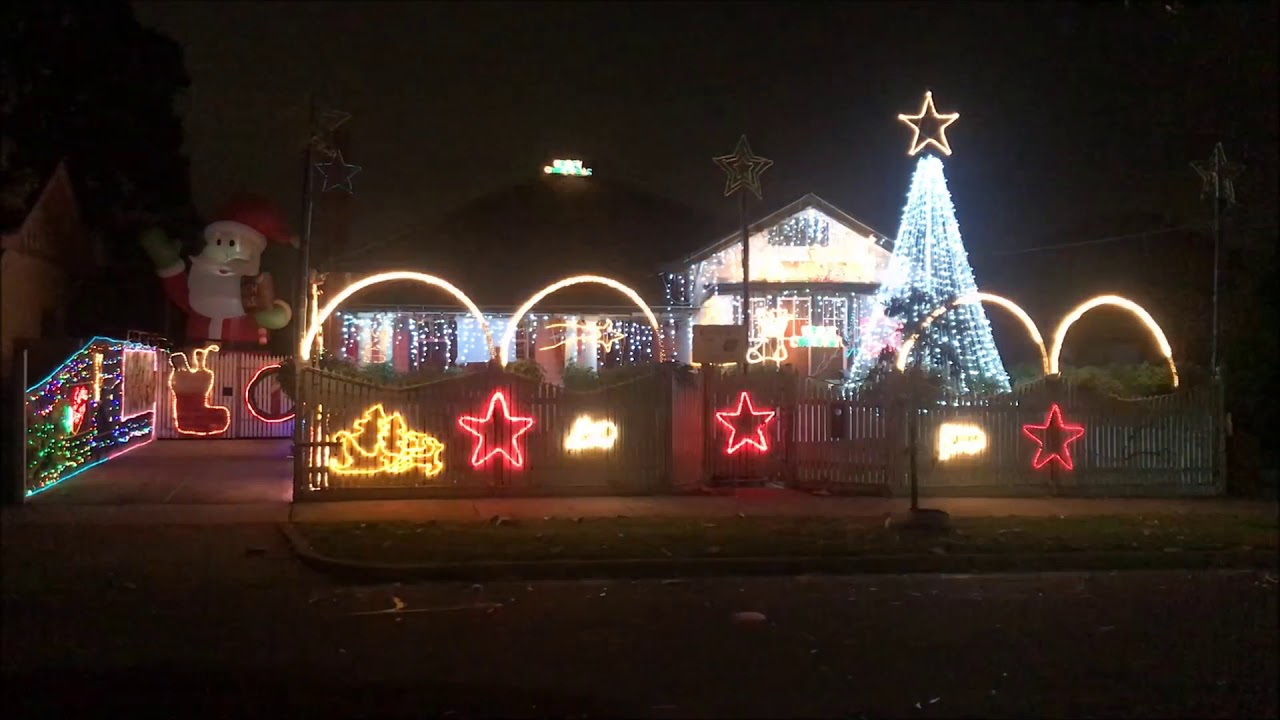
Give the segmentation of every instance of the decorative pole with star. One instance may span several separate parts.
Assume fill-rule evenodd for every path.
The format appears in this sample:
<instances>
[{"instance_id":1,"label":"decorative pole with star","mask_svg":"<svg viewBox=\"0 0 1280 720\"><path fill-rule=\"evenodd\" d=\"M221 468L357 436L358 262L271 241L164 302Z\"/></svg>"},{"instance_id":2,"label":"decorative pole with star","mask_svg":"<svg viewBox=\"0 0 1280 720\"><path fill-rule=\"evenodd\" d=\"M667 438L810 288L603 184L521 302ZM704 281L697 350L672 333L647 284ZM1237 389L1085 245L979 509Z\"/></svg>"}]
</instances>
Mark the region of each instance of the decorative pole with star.
<instances>
[{"instance_id":1,"label":"decorative pole with star","mask_svg":"<svg viewBox=\"0 0 1280 720\"><path fill-rule=\"evenodd\" d=\"M760 175L773 164L772 160L754 155L744 134L740 138L733 154L713 158L714 162L727 174L724 195L728 197L745 188L751 191L758 199L762 199ZM744 330L746 336L743 347L749 344L751 328L750 289L750 262L749 231L747 217L747 199L745 194L739 194L740 223L742 238L742 314ZM744 358L739 361L742 373L746 373L748 366Z\"/></svg>"},{"instance_id":2,"label":"decorative pole with star","mask_svg":"<svg viewBox=\"0 0 1280 720\"><path fill-rule=\"evenodd\" d=\"M1222 143L1218 142L1215 146L1209 162L1204 165L1197 163L1190 164L1202 180L1202 198L1208 196L1212 198L1213 268L1211 329L1211 356L1210 369L1216 378L1218 372L1217 354L1218 342L1219 270L1219 262L1221 235L1220 216L1222 203L1229 205L1235 204L1233 181L1242 169L1241 165L1227 161Z\"/></svg>"}]
</instances>

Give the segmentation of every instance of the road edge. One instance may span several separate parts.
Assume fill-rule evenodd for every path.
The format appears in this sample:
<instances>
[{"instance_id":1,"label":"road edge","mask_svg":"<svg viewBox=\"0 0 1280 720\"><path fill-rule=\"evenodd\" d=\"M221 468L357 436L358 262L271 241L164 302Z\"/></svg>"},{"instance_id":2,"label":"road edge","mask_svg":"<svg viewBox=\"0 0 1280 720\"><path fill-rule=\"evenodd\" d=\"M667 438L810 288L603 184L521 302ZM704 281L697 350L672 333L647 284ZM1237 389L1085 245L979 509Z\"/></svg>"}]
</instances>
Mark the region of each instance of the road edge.
<instances>
[{"instance_id":1,"label":"road edge","mask_svg":"<svg viewBox=\"0 0 1280 720\"><path fill-rule=\"evenodd\" d=\"M975 554L930 554L899 556L831 556L572 560L494 561L412 564L361 562L331 557L317 551L290 522L278 525L297 558L308 567L336 579L359 583L419 581L463 581L617 579L639 579L691 577L888 574L934 573L986 573L1132 570L1275 569L1280 559L1278 551L1254 550L1156 552L1151 551Z\"/></svg>"}]
</instances>

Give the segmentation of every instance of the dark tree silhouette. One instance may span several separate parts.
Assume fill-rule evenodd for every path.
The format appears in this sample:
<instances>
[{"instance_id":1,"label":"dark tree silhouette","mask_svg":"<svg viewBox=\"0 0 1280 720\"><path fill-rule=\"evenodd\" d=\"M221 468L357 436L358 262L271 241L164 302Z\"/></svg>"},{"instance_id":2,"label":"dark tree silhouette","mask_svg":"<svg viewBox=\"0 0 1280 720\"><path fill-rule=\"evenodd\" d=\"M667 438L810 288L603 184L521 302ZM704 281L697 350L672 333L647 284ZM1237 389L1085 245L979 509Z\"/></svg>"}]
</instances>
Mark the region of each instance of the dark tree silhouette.
<instances>
[{"instance_id":1,"label":"dark tree silhouette","mask_svg":"<svg viewBox=\"0 0 1280 720\"><path fill-rule=\"evenodd\" d=\"M194 219L187 160L182 151L183 129L174 102L189 83L180 48L174 41L139 24L129 3L119 0L88 3L56 1L8 4L0 17L0 128L3 133L0 156L0 212L6 225L20 219L58 161L66 159L86 222L102 244L109 268L82 290L85 296L71 314L80 324L72 332L110 331L117 328L85 325L155 324L161 304L149 302L151 283L138 282L146 270L133 236L142 222L160 222L186 236ZM151 319L121 317L128 310L151 311ZM101 302L103 291L113 293L113 303Z\"/></svg>"}]
</instances>

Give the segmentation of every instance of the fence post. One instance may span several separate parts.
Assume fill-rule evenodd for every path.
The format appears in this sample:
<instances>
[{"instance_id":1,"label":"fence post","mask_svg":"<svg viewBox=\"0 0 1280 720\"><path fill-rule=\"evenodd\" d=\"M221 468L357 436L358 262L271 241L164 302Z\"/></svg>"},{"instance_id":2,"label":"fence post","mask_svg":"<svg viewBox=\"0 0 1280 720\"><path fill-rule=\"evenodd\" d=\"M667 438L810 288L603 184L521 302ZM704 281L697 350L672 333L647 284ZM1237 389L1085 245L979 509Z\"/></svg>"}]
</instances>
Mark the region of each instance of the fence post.
<instances>
[{"instance_id":1,"label":"fence post","mask_svg":"<svg viewBox=\"0 0 1280 720\"><path fill-rule=\"evenodd\" d=\"M296 354L293 359L294 365L294 405L295 409L293 435L293 501L306 497L310 460L312 453L310 446L310 435L308 428L310 417L310 409L305 397L304 365Z\"/></svg>"},{"instance_id":2,"label":"fence post","mask_svg":"<svg viewBox=\"0 0 1280 720\"><path fill-rule=\"evenodd\" d=\"M24 344L18 354L18 366L8 378L2 390L4 399L0 412L3 412L3 436L0 441L5 447L11 448L12 452L5 452L11 481L5 485L5 503L24 504L27 479L27 430L26 391L28 380L28 351Z\"/></svg>"}]
</instances>

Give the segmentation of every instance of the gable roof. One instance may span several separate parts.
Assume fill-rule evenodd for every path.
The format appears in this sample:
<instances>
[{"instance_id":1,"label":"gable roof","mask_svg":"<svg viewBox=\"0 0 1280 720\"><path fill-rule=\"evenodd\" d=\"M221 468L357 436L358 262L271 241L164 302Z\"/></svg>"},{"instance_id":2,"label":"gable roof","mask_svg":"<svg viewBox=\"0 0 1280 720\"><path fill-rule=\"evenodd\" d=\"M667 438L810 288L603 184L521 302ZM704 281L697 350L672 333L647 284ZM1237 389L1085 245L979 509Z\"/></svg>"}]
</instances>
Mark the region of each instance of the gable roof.
<instances>
[{"instance_id":1,"label":"gable roof","mask_svg":"<svg viewBox=\"0 0 1280 720\"><path fill-rule=\"evenodd\" d=\"M419 243L368 254L347 270L367 270L394 267L422 268L452 280L480 305L491 307L516 306L536 290L567 276L583 273L609 276L629 285L647 299L656 303L663 295L659 271L664 260L707 237L714 226L700 212L608 176L566 177L547 175L510 186L472 200L434 224ZM567 289L546 301L547 306L566 301L587 304L626 305L626 300L615 291L594 286ZM404 293L387 302L408 303Z\"/></svg>"},{"instance_id":2,"label":"gable roof","mask_svg":"<svg viewBox=\"0 0 1280 720\"><path fill-rule=\"evenodd\" d=\"M887 250L892 251L894 243L890 238L849 215L842 210L812 193L807 193L802 197L751 223L748 227L748 234L753 235L772 227L787 218L810 208L817 210L846 226L858 233L875 239L876 243ZM664 266L664 270L681 270L742 242L741 230L736 230L714 243Z\"/></svg>"}]
</instances>

